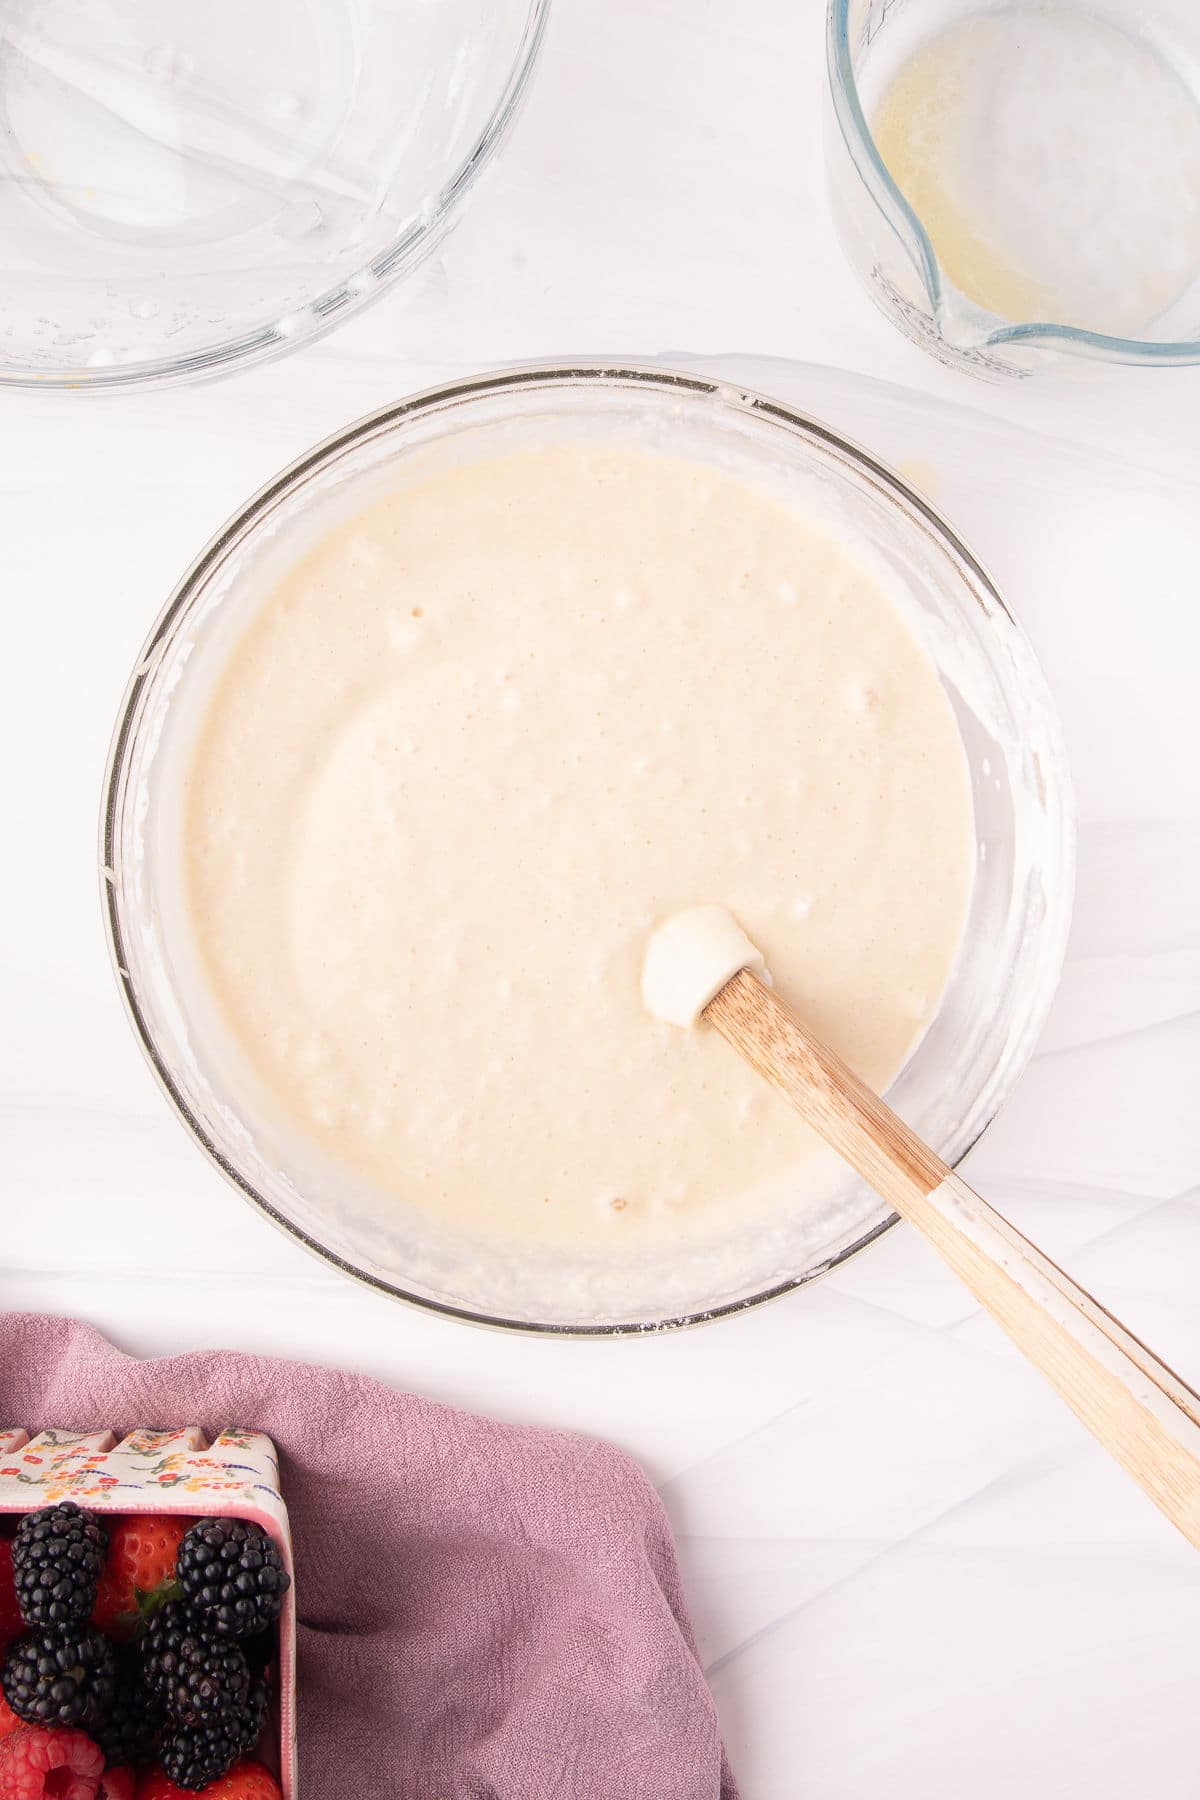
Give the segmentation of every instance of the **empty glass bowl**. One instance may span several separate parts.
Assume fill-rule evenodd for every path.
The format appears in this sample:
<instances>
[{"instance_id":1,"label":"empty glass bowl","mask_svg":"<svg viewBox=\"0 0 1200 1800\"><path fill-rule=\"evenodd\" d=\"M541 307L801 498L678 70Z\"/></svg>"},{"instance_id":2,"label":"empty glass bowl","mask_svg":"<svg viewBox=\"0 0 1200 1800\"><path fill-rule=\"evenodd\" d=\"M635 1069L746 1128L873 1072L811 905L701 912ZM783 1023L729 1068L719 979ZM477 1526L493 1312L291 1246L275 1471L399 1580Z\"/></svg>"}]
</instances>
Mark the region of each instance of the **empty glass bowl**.
<instances>
[{"instance_id":1,"label":"empty glass bowl","mask_svg":"<svg viewBox=\"0 0 1200 1800\"><path fill-rule=\"evenodd\" d=\"M910 338L948 363L985 376L1022 376L1068 358L1156 366L1200 362L1200 11L1192 0L1064 0L1055 6L1010 0L829 0L827 154L835 219L846 254L876 303Z\"/></svg>"},{"instance_id":2,"label":"empty glass bowl","mask_svg":"<svg viewBox=\"0 0 1200 1800\"><path fill-rule=\"evenodd\" d=\"M0 227L6 270L0 293L0 382L24 386L114 386L210 375L280 353L341 321L412 267L436 242L518 110L542 34L550 0L204 0L0 0Z\"/></svg>"}]
</instances>

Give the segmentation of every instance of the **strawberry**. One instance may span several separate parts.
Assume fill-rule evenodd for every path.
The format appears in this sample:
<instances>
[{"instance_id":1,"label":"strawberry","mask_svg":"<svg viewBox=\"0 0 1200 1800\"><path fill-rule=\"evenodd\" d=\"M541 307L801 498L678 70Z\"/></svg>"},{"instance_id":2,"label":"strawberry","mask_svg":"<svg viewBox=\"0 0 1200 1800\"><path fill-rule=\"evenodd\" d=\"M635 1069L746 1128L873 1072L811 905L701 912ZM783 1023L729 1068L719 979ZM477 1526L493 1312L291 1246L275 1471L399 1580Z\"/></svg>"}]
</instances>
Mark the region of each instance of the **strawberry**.
<instances>
[{"instance_id":1,"label":"strawberry","mask_svg":"<svg viewBox=\"0 0 1200 1800\"><path fill-rule=\"evenodd\" d=\"M135 1800L136 1778L133 1770L128 1767L112 1767L106 1768L101 1777L96 1800Z\"/></svg>"},{"instance_id":2,"label":"strawberry","mask_svg":"<svg viewBox=\"0 0 1200 1800\"><path fill-rule=\"evenodd\" d=\"M9 1539L0 1538L0 1652L26 1629L18 1605L13 1579L12 1545Z\"/></svg>"},{"instance_id":3,"label":"strawberry","mask_svg":"<svg viewBox=\"0 0 1200 1800\"><path fill-rule=\"evenodd\" d=\"M103 1753L84 1732L73 1729L50 1729L40 1726L24 1725L0 1740L0 1800L47 1800L48 1795L60 1800L96 1800L104 1760Z\"/></svg>"},{"instance_id":4,"label":"strawberry","mask_svg":"<svg viewBox=\"0 0 1200 1800\"><path fill-rule=\"evenodd\" d=\"M226 1774L198 1792L209 1800L282 1800L282 1792L278 1782L259 1761L244 1758ZM160 1768L144 1776L137 1792L137 1800L191 1800L189 1793L173 1784ZM0 1788L0 1800L4 1799Z\"/></svg>"},{"instance_id":5,"label":"strawberry","mask_svg":"<svg viewBox=\"0 0 1200 1800\"><path fill-rule=\"evenodd\" d=\"M132 1637L142 1619L165 1599L173 1597L177 1547L193 1521L183 1516L127 1516L116 1521L110 1529L108 1554L93 1611L93 1622L110 1636L126 1640Z\"/></svg>"}]
</instances>

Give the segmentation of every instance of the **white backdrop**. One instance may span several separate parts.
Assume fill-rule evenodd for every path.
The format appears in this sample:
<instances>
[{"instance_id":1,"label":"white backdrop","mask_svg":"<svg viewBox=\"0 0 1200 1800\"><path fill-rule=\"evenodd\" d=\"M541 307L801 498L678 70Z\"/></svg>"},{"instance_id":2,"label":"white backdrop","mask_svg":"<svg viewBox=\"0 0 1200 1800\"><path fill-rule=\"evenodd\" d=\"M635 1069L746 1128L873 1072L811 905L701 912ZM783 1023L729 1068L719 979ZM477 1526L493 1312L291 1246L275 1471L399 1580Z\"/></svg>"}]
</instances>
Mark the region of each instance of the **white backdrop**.
<instances>
[{"instance_id":1,"label":"white backdrop","mask_svg":"<svg viewBox=\"0 0 1200 1800\"><path fill-rule=\"evenodd\" d=\"M95 818L109 733L123 684L154 613L193 552L247 493L304 447L360 412L452 373L525 358L595 354L723 366L805 405L910 469L988 560L1041 653L1066 721L1081 807L1080 894L1067 978L1041 1051L1014 1101L970 1162L971 1178L1199 1384L1200 812L1197 727L1200 371L1114 373L1102 381L981 388L925 359L878 317L840 261L826 214L820 158L823 9L812 0L557 0L543 64L515 137L435 261L345 330L282 363L210 388L109 400L47 394L0 399L0 525L5 595L0 711L7 841L0 915L0 1305L80 1313L141 1354L220 1343L344 1363L471 1407L605 1433L638 1453L662 1490L676 1527L702 1644L746 1800L1001 1800L1166 1800L1195 1793L1200 1757L1193 1729L1200 1605L1196 1560L1023 1366L919 1243L900 1230L828 1282L755 1315L664 1341L569 1345L496 1338L415 1314L348 1285L271 1231L200 1159L151 1084L120 1011L103 946L95 878Z\"/></svg>"}]
</instances>

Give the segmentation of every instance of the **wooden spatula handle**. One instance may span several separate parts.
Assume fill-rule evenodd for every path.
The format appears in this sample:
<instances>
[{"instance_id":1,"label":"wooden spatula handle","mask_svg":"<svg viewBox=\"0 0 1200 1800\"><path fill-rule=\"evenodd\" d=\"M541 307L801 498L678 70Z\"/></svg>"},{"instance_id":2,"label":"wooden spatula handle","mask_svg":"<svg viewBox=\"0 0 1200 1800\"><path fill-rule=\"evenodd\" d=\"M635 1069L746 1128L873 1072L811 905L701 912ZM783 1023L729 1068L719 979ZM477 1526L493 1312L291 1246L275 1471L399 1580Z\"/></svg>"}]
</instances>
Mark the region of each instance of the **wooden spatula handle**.
<instances>
[{"instance_id":1,"label":"wooden spatula handle","mask_svg":"<svg viewBox=\"0 0 1200 1800\"><path fill-rule=\"evenodd\" d=\"M943 1163L841 1059L811 1035L801 1020L756 977L745 970L725 985L703 1014L894 1208L920 1230L1008 1335L1042 1372L1083 1422L1193 1544L1200 1548L1200 1398L1168 1367Z\"/></svg>"}]
</instances>

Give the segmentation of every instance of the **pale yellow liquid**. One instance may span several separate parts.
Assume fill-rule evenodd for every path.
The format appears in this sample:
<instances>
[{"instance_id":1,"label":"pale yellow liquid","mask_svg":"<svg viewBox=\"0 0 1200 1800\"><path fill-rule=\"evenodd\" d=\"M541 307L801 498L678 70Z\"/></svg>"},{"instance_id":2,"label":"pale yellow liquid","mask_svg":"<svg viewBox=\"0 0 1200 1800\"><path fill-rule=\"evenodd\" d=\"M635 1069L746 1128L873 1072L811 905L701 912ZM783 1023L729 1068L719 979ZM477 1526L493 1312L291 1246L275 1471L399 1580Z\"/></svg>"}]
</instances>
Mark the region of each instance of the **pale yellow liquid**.
<instances>
[{"instance_id":1,"label":"pale yellow liquid","mask_svg":"<svg viewBox=\"0 0 1200 1800\"><path fill-rule=\"evenodd\" d=\"M876 109L871 126L881 157L927 232L944 276L969 302L1008 321L1069 324L1114 334L1136 334L1178 299L1200 272L1200 105L1179 76L1148 46L1093 17L1066 7L1009 11L966 18L923 44L897 72Z\"/></svg>"}]
</instances>

